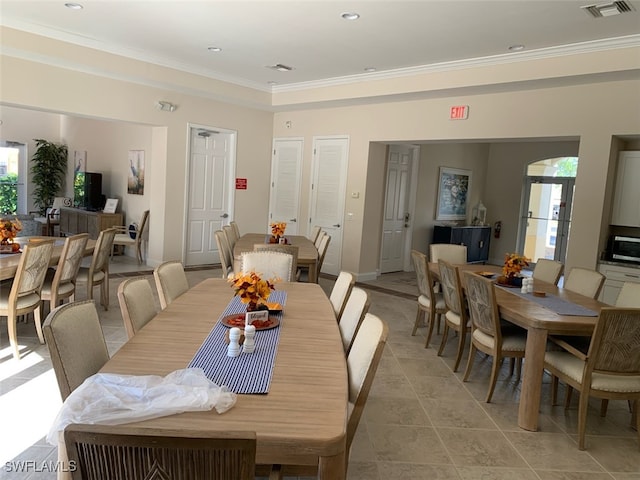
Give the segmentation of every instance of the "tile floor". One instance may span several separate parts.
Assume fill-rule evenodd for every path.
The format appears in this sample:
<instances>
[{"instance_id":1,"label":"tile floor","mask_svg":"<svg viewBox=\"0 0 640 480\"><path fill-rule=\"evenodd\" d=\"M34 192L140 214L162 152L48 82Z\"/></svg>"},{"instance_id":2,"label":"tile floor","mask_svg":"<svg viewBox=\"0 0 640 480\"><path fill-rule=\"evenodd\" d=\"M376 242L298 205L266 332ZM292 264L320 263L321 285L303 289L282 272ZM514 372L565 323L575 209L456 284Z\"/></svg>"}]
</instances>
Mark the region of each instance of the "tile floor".
<instances>
[{"instance_id":1,"label":"tile floor","mask_svg":"<svg viewBox=\"0 0 640 480\"><path fill-rule=\"evenodd\" d=\"M565 480L640 480L640 451L636 432L629 427L630 415L625 402L611 402L607 417L598 416L598 403L593 401L587 427L587 452L577 450L576 435L577 397L568 411L549 403L549 378L545 377L540 432L527 432L517 428L517 406L520 385L503 370L491 404L484 403L491 362L491 358L478 355L470 381L462 383L462 372L453 373L451 369L456 342L451 340L442 357L437 357L435 347L423 348L425 327L414 338L410 334L415 314L415 283L413 274L384 274L378 281L362 283L372 298L371 311L389 323L390 335L366 408L352 447L348 476L350 480L426 479ZM49 470L55 466L56 450L43 440L61 403L47 348L38 344L33 323L19 325L18 334L23 356L20 361L13 360L8 347L5 318L0 323L0 479L38 480L56 478ZM112 264L111 298L109 311L98 309L110 352L115 352L126 340L115 292L118 284L124 276L142 269L127 257L115 257ZM192 285L207 277L220 275L218 268L188 271L188 278ZM328 292L332 286L332 279L324 276L319 282ZM16 471L19 461L34 462L23 464L23 471ZM432 345L438 345L441 337L435 335Z\"/></svg>"}]
</instances>

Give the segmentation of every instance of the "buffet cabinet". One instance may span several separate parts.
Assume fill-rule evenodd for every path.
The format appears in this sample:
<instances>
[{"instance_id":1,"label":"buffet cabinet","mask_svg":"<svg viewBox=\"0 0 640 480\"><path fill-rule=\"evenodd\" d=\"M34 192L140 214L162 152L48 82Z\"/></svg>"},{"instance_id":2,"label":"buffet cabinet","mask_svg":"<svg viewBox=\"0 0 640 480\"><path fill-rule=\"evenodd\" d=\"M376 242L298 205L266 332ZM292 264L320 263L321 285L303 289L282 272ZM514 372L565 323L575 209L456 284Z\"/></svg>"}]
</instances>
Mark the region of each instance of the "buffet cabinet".
<instances>
[{"instance_id":1,"label":"buffet cabinet","mask_svg":"<svg viewBox=\"0 0 640 480\"><path fill-rule=\"evenodd\" d=\"M105 213L98 211L90 211L74 208L61 208L60 213L60 232L61 236L67 236L82 233L88 233L90 239L97 239L100 231L116 226L123 226L123 217L122 213Z\"/></svg>"},{"instance_id":2,"label":"buffet cabinet","mask_svg":"<svg viewBox=\"0 0 640 480\"><path fill-rule=\"evenodd\" d=\"M599 300L610 305L615 305L618 296L622 287L625 282L640 283L640 268L629 265L625 266L618 264L599 263L598 267L598 271L604 275L606 279L600 294Z\"/></svg>"},{"instance_id":3,"label":"buffet cabinet","mask_svg":"<svg viewBox=\"0 0 640 480\"><path fill-rule=\"evenodd\" d=\"M488 262L491 231L491 226L439 226L434 226L433 243L443 243L465 245L467 248L467 262L470 263Z\"/></svg>"}]
</instances>

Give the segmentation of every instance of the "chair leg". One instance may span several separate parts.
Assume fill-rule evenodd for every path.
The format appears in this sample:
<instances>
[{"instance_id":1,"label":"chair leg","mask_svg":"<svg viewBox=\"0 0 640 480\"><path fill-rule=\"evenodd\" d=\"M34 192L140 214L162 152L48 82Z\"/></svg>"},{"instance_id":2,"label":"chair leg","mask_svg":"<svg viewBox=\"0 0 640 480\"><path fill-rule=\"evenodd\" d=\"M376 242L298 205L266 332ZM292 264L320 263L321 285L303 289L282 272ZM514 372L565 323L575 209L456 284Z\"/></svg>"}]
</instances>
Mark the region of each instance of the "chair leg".
<instances>
[{"instance_id":1,"label":"chair leg","mask_svg":"<svg viewBox=\"0 0 640 480\"><path fill-rule=\"evenodd\" d=\"M571 400L573 389L574 388L569 385L567 385L567 388L565 396L565 401L564 408L567 409L569 408L571 401Z\"/></svg>"},{"instance_id":2,"label":"chair leg","mask_svg":"<svg viewBox=\"0 0 640 480\"><path fill-rule=\"evenodd\" d=\"M472 368L475 358L476 350L477 350L473 342L474 341L471 341L468 359L467 358L467 363L465 371L463 378L463 380L465 383L468 379L471 372Z\"/></svg>"},{"instance_id":3,"label":"chair leg","mask_svg":"<svg viewBox=\"0 0 640 480\"><path fill-rule=\"evenodd\" d=\"M587 418L588 402L589 396L587 392L581 391L579 402L578 421L579 447L579 450L585 450L585 442L586 422Z\"/></svg>"},{"instance_id":4,"label":"chair leg","mask_svg":"<svg viewBox=\"0 0 640 480\"><path fill-rule=\"evenodd\" d=\"M42 329L41 314L42 302L40 302L38 306L34 311L34 319L38 336L41 345L45 343L45 341Z\"/></svg>"},{"instance_id":5,"label":"chair leg","mask_svg":"<svg viewBox=\"0 0 640 480\"><path fill-rule=\"evenodd\" d=\"M551 387L552 388L551 393L551 402L552 406L557 404L557 393L559 380L558 377L552 374L552 378Z\"/></svg>"},{"instance_id":6,"label":"chair leg","mask_svg":"<svg viewBox=\"0 0 640 480\"><path fill-rule=\"evenodd\" d=\"M607 412L608 406L608 399L602 399L601 402L600 415L601 417L605 417Z\"/></svg>"},{"instance_id":7,"label":"chair leg","mask_svg":"<svg viewBox=\"0 0 640 480\"><path fill-rule=\"evenodd\" d=\"M447 339L449 330L449 326L445 321L445 324L443 332L440 346L437 355L441 356L443 351L446 344Z\"/></svg>"},{"instance_id":8,"label":"chair leg","mask_svg":"<svg viewBox=\"0 0 640 480\"><path fill-rule=\"evenodd\" d=\"M466 328L463 328L458 334L459 336L457 353L453 371L457 372L459 365L461 361L464 350L466 335Z\"/></svg>"},{"instance_id":9,"label":"chair leg","mask_svg":"<svg viewBox=\"0 0 640 480\"><path fill-rule=\"evenodd\" d=\"M493 393L496 385L499 372L502 361L502 357L496 355L493 360L491 375L489 388L486 399L486 403L490 403L492 398Z\"/></svg>"},{"instance_id":10,"label":"chair leg","mask_svg":"<svg viewBox=\"0 0 640 480\"><path fill-rule=\"evenodd\" d=\"M10 345L12 349L13 356L16 360L20 360L20 356L17 339L17 316L13 313L9 312L7 316L8 335L9 337Z\"/></svg>"},{"instance_id":11,"label":"chair leg","mask_svg":"<svg viewBox=\"0 0 640 480\"><path fill-rule=\"evenodd\" d=\"M101 286L101 303L106 311L108 310L109 304L109 277L105 276L104 280Z\"/></svg>"},{"instance_id":12,"label":"chair leg","mask_svg":"<svg viewBox=\"0 0 640 480\"><path fill-rule=\"evenodd\" d=\"M416 333L420 323L424 317L425 311L418 306L418 308L414 325L412 333L412 336L415 336Z\"/></svg>"},{"instance_id":13,"label":"chair leg","mask_svg":"<svg viewBox=\"0 0 640 480\"><path fill-rule=\"evenodd\" d=\"M429 317L429 321L428 332L426 338L425 344L425 348L428 348L430 341L431 337L432 337L435 320L435 312L431 311Z\"/></svg>"}]
</instances>

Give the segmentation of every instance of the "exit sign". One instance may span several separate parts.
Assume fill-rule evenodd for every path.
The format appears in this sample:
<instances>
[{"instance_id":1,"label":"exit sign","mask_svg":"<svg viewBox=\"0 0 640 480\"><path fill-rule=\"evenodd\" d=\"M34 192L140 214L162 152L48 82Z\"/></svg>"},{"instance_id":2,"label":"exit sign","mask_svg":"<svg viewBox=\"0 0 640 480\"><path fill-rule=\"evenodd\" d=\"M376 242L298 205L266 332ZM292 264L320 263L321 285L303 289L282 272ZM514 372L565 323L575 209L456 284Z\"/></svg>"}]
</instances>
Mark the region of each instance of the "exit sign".
<instances>
[{"instance_id":1,"label":"exit sign","mask_svg":"<svg viewBox=\"0 0 640 480\"><path fill-rule=\"evenodd\" d=\"M468 105L460 105L458 106L452 106L450 109L450 119L453 120L460 120L467 119L468 117L468 112L469 108Z\"/></svg>"}]
</instances>

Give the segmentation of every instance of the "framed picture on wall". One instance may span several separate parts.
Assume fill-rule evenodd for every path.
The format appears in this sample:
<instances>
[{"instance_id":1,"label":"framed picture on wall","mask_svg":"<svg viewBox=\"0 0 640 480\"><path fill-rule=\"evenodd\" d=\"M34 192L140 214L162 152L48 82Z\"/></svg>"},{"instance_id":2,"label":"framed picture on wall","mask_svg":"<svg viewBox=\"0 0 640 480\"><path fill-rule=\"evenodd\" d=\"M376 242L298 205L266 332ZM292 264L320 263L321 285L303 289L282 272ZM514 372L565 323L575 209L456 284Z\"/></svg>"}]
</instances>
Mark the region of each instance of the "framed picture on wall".
<instances>
[{"instance_id":1,"label":"framed picture on wall","mask_svg":"<svg viewBox=\"0 0 640 480\"><path fill-rule=\"evenodd\" d=\"M129 173L127 183L128 184L127 193L131 194L142 195L144 194L144 185L145 163L145 154L144 150L131 150L128 152L129 168Z\"/></svg>"},{"instance_id":2,"label":"framed picture on wall","mask_svg":"<svg viewBox=\"0 0 640 480\"><path fill-rule=\"evenodd\" d=\"M436 220L463 220L467 218L468 199L470 188L472 171L468 170L445 167L440 167L436 213Z\"/></svg>"}]
</instances>

